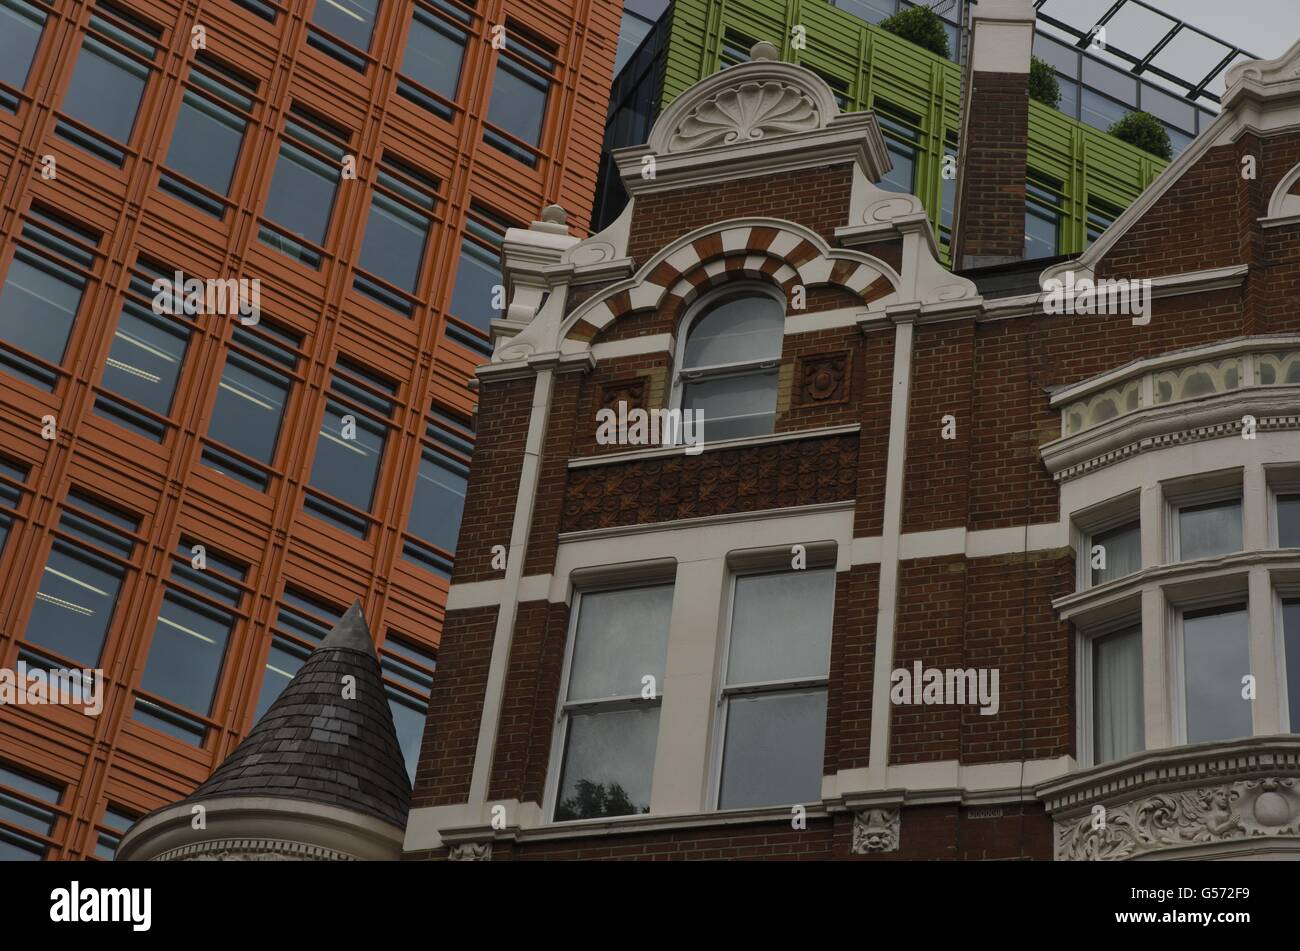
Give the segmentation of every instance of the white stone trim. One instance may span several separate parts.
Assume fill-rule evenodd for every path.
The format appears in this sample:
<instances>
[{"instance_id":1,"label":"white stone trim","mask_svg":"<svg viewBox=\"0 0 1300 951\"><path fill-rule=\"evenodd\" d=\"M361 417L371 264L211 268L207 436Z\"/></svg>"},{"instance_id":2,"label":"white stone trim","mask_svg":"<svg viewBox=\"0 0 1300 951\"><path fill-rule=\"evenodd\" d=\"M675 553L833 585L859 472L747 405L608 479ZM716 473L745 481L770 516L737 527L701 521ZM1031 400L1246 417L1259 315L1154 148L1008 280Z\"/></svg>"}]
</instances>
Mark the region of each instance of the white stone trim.
<instances>
[{"instance_id":1,"label":"white stone trim","mask_svg":"<svg viewBox=\"0 0 1300 951\"><path fill-rule=\"evenodd\" d=\"M859 432L860 424L846 424L818 429L784 432L716 441L703 441L703 453L775 444L785 442L828 437ZM572 458L568 461L568 469L577 469L684 455L690 447L685 445L676 445Z\"/></svg>"}]
</instances>

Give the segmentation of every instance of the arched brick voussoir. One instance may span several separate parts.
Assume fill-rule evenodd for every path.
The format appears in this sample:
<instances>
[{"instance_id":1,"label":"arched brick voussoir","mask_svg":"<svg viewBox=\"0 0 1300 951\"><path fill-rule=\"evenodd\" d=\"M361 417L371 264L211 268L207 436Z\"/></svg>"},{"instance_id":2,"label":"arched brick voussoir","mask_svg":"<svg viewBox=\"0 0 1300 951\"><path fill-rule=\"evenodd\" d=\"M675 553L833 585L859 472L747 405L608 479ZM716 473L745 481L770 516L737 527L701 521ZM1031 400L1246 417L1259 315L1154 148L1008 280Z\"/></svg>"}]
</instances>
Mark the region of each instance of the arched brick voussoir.
<instances>
[{"instance_id":1,"label":"arched brick voussoir","mask_svg":"<svg viewBox=\"0 0 1300 951\"><path fill-rule=\"evenodd\" d=\"M682 236L651 257L632 277L613 285L582 303L565 318L561 334L566 352L586 345L611 323L633 312L660 309L669 295L688 302L703 291L724 281L743 277L770 282L788 291L796 284L809 288L822 285L840 286L868 305L895 292L901 279L890 265L861 251L831 248L820 235L801 225L777 219L745 219L712 224Z\"/></svg>"}]
</instances>

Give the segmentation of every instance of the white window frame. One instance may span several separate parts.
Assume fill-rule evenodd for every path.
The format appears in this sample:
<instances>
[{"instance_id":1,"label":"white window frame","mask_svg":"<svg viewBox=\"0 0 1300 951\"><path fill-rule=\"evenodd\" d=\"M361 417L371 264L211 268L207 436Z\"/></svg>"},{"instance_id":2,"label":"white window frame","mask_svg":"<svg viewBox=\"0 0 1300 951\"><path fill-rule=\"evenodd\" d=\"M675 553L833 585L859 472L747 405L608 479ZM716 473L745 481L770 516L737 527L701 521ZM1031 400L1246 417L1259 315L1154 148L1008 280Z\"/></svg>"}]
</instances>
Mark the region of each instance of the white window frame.
<instances>
[{"instance_id":1,"label":"white window frame","mask_svg":"<svg viewBox=\"0 0 1300 951\"><path fill-rule=\"evenodd\" d=\"M721 616L722 633L718 658L713 719L710 772L706 808L715 812L733 811L719 806L723 762L726 738L728 699L733 696L763 693L792 692L802 689L823 689L829 693L830 657L825 677L768 681L733 687L727 687L727 668L733 630L733 620L738 578L769 574L792 573L800 569L790 569L787 548L783 564L732 566L728 573L726 599ZM814 549L809 545L807 552L809 559L806 570L829 570L832 575L831 609L833 618L835 593L839 583L834 554L827 555L821 550L814 556ZM797 805L812 805L821 799L807 803L774 803L766 807L741 807L746 808L778 808ZM831 645L833 651L834 644L834 624L832 620Z\"/></svg>"},{"instance_id":2,"label":"white window frame","mask_svg":"<svg viewBox=\"0 0 1300 951\"><path fill-rule=\"evenodd\" d=\"M1137 523L1139 535L1139 571L1151 566L1141 560L1141 552L1144 529L1141 518L1140 501L1140 490L1135 490L1105 501L1073 515L1073 527L1076 539L1076 591L1086 591L1102 585L1092 585L1091 553L1095 536L1130 523Z\"/></svg>"},{"instance_id":3,"label":"white window frame","mask_svg":"<svg viewBox=\"0 0 1300 951\"><path fill-rule=\"evenodd\" d=\"M1077 698L1077 743L1079 763L1085 767L1101 765L1096 761L1094 729L1095 698L1094 694L1093 643L1097 640L1121 631L1137 627L1139 639L1142 676L1145 682L1147 661L1143 636L1140 601L1136 609L1109 620L1084 626L1076 625L1076 656L1078 660L1076 676ZM1143 750L1147 749L1145 719L1146 689L1143 690Z\"/></svg>"},{"instance_id":4,"label":"white window frame","mask_svg":"<svg viewBox=\"0 0 1300 951\"><path fill-rule=\"evenodd\" d=\"M1166 494L1166 508L1168 548L1166 555L1168 564L1184 564L1207 559L1183 559L1181 555L1180 514L1182 509L1220 502L1236 501L1241 514L1242 536L1236 549L1213 557L1220 558L1245 551L1246 517L1245 499L1240 470L1236 470L1237 480L1233 485L1205 489L1201 491L1172 495Z\"/></svg>"},{"instance_id":5,"label":"white window frame","mask_svg":"<svg viewBox=\"0 0 1300 951\"><path fill-rule=\"evenodd\" d=\"M787 302L781 293L771 285L751 280L737 280L728 282L705 293L689 307L678 331L674 356L670 409L681 409L686 384L742 376L755 376L780 367L782 355L770 359L732 362L688 369L684 368L685 353L692 328L706 311L721 298L746 294L767 296L777 303L784 318L787 310ZM784 352L784 324L781 337L781 351ZM779 388L779 374L775 385Z\"/></svg>"},{"instance_id":6,"label":"white window frame","mask_svg":"<svg viewBox=\"0 0 1300 951\"><path fill-rule=\"evenodd\" d=\"M1300 724L1290 723L1289 686L1286 674L1286 636L1283 609L1283 602L1289 600L1300 601L1300 581L1287 583L1274 583L1272 591L1274 619L1273 646L1277 679L1279 729L1281 733L1300 732Z\"/></svg>"},{"instance_id":7,"label":"white window frame","mask_svg":"<svg viewBox=\"0 0 1300 951\"><path fill-rule=\"evenodd\" d=\"M1241 608L1247 615L1246 639L1247 659L1249 663L1252 634L1249 622L1250 602L1249 591L1244 589L1230 593L1219 593L1205 597L1167 602L1167 623L1168 639L1167 646L1170 668L1169 694L1171 707L1170 734L1171 746L1188 745L1186 715L1186 678L1184 644L1184 613L1223 608ZM1252 720L1250 736L1255 734L1254 704L1258 701L1252 701Z\"/></svg>"},{"instance_id":8,"label":"white window frame","mask_svg":"<svg viewBox=\"0 0 1300 951\"><path fill-rule=\"evenodd\" d=\"M568 826L589 822L609 822L653 813L637 813L620 817L595 817L583 820L555 820L554 812L557 806L564 763L564 755L571 710L586 711L597 708L613 709L639 709L653 707L662 710L664 687L662 682L656 684L654 699L643 699L640 693L597 700L568 701L567 696L576 641L577 627L584 595L641 588L667 586L675 590L676 586L673 576L657 577L641 575L622 581L609 581L584 585L575 584L572 593L566 636L565 650L555 718L552 728L552 744L543 799L543 823ZM651 768L651 802L653 802L653 762Z\"/></svg>"}]
</instances>

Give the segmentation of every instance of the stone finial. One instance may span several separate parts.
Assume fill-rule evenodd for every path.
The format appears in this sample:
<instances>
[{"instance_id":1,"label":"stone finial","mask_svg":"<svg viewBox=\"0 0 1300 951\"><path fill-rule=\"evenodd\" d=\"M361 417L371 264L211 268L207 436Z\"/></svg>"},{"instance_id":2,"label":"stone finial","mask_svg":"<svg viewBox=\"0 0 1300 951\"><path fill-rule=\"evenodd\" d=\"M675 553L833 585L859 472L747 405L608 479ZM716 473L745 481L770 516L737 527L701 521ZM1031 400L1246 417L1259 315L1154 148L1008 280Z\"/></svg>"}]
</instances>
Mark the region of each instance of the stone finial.
<instances>
[{"instance_id":1,"label":"stone finial","mask_svg":"<svg viewBox=\"0 0 1300 951\"><path fill-rule=\"evenodd\" d=\"M759 41L752 46L750 52L751 61L779 61L779 49L773 44L766 41Z\"/></svg>"},{"instance_id":2,"label":"stone finial","mask_svg":"<svg viewBox=\"0 0 1300 951\"><path fill-rule=\"evenodd\" d=\"M567 213L562 206L553 203L546 206L541 213L541 220L547 223L563 225L567 225Z\"/></svg>"}]
</instances>

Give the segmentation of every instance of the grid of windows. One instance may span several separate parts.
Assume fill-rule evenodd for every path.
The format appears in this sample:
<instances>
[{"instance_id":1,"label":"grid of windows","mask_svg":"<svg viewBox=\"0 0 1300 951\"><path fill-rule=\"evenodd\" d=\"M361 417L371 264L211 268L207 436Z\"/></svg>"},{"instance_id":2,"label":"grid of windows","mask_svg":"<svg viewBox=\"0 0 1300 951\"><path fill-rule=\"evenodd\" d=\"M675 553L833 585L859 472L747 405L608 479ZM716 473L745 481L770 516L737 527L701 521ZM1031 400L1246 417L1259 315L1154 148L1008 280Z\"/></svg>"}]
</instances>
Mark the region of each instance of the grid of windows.
<instances>
[{"instance_id":1,"label":"grid of windows","mask_svg":"<svg viewBox=\"0 0 1300 951\"><path fill-rule=\"evenodd\" d=\"M1061 246L1062 200L1059 182L1031 173L1026 185L1025 226L1025 260L1057 256L1060 252Z\"/></svg>"},{"instance_id":2,"label":"grid of windows","mask_svg":"<svg viewBox=\"0 0 1300 951\"><path fill-rule=\"evenodd\" d=\"M413 783L422 740L436 659L427 651L391 633L386 638L379 652L382 674L392 713L397 736L409 777Z\"/></svg>"},{"instance_id":3,"label":"grid of windows","mask_svg":"<svg viewBox=\"0 0 1300 951\"><path fill-rule=\"evenodd\" d=\"M260 241L314 269L318 269L322 261L322 249L327 237L339 180L351 137L349 133L295 105L286 119L278 157L264 209L265 219L259 233Z\"/></svg>"},{"instance_id":4,"label":"grid of windows","mask_svg":"<svg viewBox=\"0 0 1300 951\"><path fill-rule=\"evenodd\" d=\"M22 484L26 482L29 471L27 467L0 457L0 555L2 555L22 500Z\"/></svg>"},{"instance_id":5,"label":"grid of windows","mask_svg":"<svg viewBox=\"0 0 1300 951\"><path fill-rule=\"evenodd\" d=\"M505 47L499 52L484 132L484 141L525 165L535 168L540 157L538 149L545 120L552 77L555 70L554 50L550 45L511 22L507 27L510 39Z\"/></svg>"},{"instance_id":6,"label":"grid of windows","mask_svg":"<svg viewBox=\"0 0 1300 951\"><path fill-rule=\"evenodd\" d=\"M254 723L262 717L309 656L343 616L343 610L286 586L281 601L266 661L257 705L253 719Z\"/></svg>"},{"instance_id":7,"label":"grid of windows","mask_svg":"<svg viewBox=\"0 0 1300 951\"><path fill-rule=\"evenodd\" d=\"M0 764L0 861L38 861L46 858L59 817L57 809L63 796L64 788L35 778Z\"/></svg>"},{"instance_id":8,"label":"grid of windows","mask_svg":"<svg viewBox=\"0 0 1300 951\"><path fill-rule=\"evenodd\" d=\"M105 809L99 825L94 855L101 860L111 861L123 835L140 817L127 811L108 805Z\"/></svg>"},{"instance_id":9,"label":"grid of windows","mask_svg":"<svg viewBox=\"0 0 1300 951\"><path fill-rule=\"evenodd\" d=\"M462 238L460 255L453 287L450 314L460 322L447 322L446 333L451 339L485 356L492 354L489 336L491 320L500 316L504 306L504 292L501 282L501 248L506 230L512 226L510 222L475 203L471 207Z\"/></svg>"},{"instance_id":10,"label":"grid of windows","mask_svg":"<svg viewBox=\"0 0 1300 951\"><path fill-rule=\"evenodd\" d=\"M369 50L380 0L317 0L314 6L308 38L308 43L325 52L359 72L364 72L367 64L366 54Z\"/></svg>"}]
</instances>

